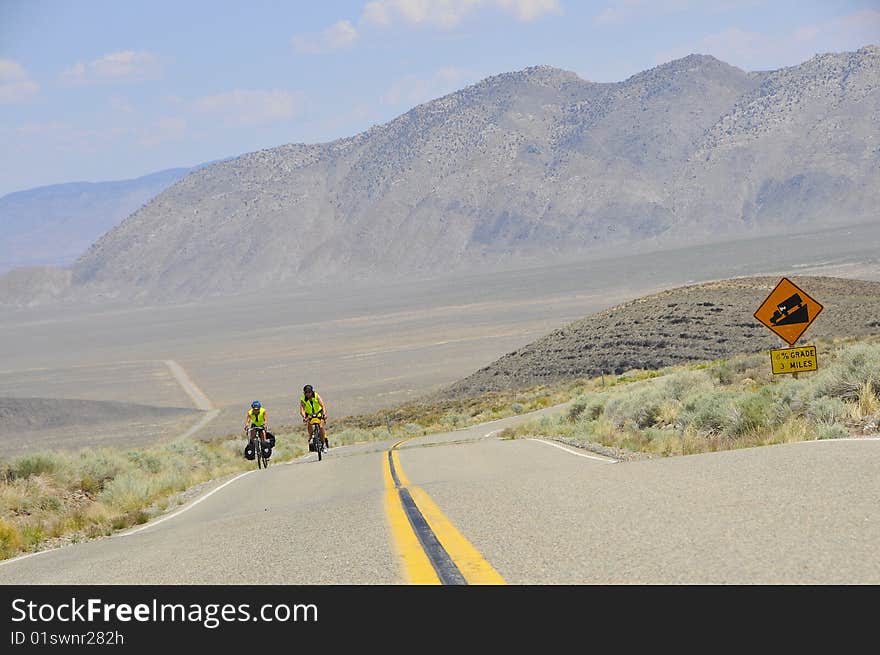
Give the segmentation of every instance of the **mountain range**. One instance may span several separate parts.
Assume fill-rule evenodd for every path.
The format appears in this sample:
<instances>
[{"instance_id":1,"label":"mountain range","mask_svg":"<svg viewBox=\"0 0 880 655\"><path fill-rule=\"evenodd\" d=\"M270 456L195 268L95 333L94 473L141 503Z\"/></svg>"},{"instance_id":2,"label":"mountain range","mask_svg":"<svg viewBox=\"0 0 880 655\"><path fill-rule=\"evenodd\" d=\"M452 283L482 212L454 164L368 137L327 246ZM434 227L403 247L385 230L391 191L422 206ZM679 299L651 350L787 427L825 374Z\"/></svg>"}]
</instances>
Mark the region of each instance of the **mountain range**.
<instances>
[{"instance_id":1,"label":"mountain range","mask_svg":"<svg viewBox=\"0 0 880 655\"><path fill-rule=\"evenodd\" d=\"M133 179L101 182L76 182L44 186L8 194L0 198L0 224L3 228L4 238L0 246L0 274L19 267L69 266L99 238L149 201L195 168L172 168Z\"/></svg>"},{"instance_id":2,"label":"mountain range","mask_svg":"<svg viewBox=\"0 0 880 655\"><path fill-rule=\"evenodd\" d=\"M37 269L0 279L0 302L23 303L35 298L176 300L345 279L376 281L400 277L434 277L448 273L582 258L615 249L652 249L877 221L880 195L880 46L870 45L853 52L820 54L797 66L749 73L706 55L692 55L655 67L618 83L592 83L561 69L539 66L495 76L419 106L393 120L352 137L321 144L289 144L214 163L182 177L106 233L66 270Z\"/></svg>"}]
</instances>

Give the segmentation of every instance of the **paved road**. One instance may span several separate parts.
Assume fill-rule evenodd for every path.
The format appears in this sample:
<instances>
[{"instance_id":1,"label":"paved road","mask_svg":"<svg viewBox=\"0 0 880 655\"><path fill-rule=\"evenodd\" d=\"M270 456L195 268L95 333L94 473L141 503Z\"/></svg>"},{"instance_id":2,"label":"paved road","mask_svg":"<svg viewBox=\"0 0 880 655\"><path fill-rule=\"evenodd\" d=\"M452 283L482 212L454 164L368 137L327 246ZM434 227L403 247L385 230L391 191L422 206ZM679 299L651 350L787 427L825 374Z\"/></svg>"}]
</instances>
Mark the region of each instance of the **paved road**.
<instances>
[{"instance_id":1,"label":"paved road","mask_svg":"<svg viewBox=\"0 0 880 655\"><path fill-rule=\"evenodd\" d=\"M521 417L450 433L416 438L398 445L397 458L409 484L425 493L507 584L753 584L880 584L880 475L880 439L812 442L645 461L612 463L587 452L537 440L499 438L497 430ZM122 535L0 563L0 584L219 584L411 584L388 518L388 488L382 472L393 442L335 447L321 463L313 455L228 480L188 508Z\"/></svg>"}]
</instances>

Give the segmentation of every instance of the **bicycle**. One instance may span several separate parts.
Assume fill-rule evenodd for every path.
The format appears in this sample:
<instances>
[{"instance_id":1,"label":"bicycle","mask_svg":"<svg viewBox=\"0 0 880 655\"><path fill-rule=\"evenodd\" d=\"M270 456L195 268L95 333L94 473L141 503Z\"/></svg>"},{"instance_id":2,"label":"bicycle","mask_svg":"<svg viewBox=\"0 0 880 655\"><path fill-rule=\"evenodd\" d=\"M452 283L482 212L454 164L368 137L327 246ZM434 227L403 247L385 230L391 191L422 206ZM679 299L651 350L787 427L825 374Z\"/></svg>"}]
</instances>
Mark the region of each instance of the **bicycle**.
<instances>
[{"instance_id":1,"label":"bicycle","mask_svg":"<svg viewBox=\"0 0 880 655\"><path fill-rule=\"evenodd\" d=\"M262 437L266 428L255 426L250 427L251 432L250 443L252 448L253 448L258 468L268 468L269 462L269 458L264 453Z\"/></svg>"},{"instance_id":2,"label":"bicycle","mask_svg":"<svg viewBox=\"0 0 880 655\"><path fill-rule=\"evenodd\" d=\"M321 435L320 427L322 418L322 414L308 414L307 418L309 426L309 450L317 453L318 457L318 461L322 461L322 455L325 450L325 445Z\"/></svg>"}]
</instances>

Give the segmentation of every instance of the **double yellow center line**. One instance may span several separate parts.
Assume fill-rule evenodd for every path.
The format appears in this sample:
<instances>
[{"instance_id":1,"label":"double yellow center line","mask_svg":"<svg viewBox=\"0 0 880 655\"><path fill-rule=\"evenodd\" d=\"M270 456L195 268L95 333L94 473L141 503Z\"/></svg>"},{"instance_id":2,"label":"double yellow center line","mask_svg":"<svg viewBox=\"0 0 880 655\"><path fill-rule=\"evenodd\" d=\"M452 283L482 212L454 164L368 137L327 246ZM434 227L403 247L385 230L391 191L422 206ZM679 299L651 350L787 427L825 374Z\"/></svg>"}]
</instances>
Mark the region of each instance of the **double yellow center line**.
<instances>
[{"instance_id":1,"label":"double yellow center line","mask_svg":"<svg viewBox=\"0 0 880 655\"><path fill-rule=\"evenodd\" d=\"M424 585L433 584L456 585L477 584L490 585L507 584L503 578L468 540L460 533L425 492L408 481L399 462L398 447L408 440L403 440L391 446L383 460L386 495L386 511L397 550L403 562L404 572L410 583Z\"/></svg>"}]
</instances>

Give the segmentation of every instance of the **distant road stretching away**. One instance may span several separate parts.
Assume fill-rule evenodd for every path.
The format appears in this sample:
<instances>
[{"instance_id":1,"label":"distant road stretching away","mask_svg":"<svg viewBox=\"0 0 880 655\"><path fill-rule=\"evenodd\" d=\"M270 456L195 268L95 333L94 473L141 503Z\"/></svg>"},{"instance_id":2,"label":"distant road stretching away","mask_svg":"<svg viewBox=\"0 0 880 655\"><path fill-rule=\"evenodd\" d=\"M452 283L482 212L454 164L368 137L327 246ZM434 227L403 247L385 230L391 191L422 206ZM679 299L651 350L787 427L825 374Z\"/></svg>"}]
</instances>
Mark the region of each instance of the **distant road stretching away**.
<instances>
[{"instance_id":1,"label":"distant road stretching away","mask_svg":"<svg viewBox=\"0 0 880 655\"><path fill-rule=\"evenodd\" d=\"M183 389L192 400L196 407L201 410L209 411L214 409L214 405L210 400L192 380L186 371L175 360L164 360L170 371Z\"/></svg>"},{"instance_id":2,"label":"distant road stretching away","mask_svg":"<svg viewBox=\"0 0 880 655\"><path fill-rule=\"evenodd\" d=\"M208 412L198 422L181 435L181 438L186 438L196 433L220 414L220 410L215 408L211 401L189 376L185 369L173 360L164 360L171 373L183 389L191 399L195 406L199 409Z\"/></svg>"}]
</instances>

